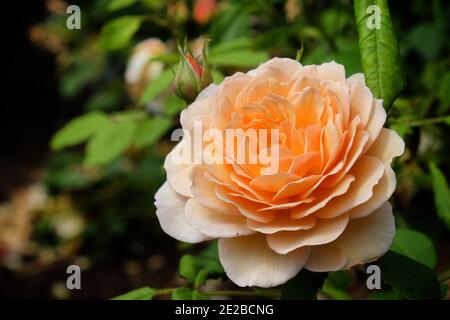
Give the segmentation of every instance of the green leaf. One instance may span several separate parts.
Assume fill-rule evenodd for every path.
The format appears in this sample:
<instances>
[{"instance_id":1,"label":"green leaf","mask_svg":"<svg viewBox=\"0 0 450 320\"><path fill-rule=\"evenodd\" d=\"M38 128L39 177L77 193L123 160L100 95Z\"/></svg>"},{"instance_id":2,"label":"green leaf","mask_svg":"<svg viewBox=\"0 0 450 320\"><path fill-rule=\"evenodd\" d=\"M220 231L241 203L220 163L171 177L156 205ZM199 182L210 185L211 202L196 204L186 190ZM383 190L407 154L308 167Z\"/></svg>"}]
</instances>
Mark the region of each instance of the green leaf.
<instances>
[{"instance_id":1,"label":"green leaf","mask_svg":"<svg viewBox=\"0 0 450 320\"><path fill-rule=\"evenodd\" d=\"M155 290L149 287L144 287L129 292L125 294L113 298L110 300L151 300L154 295L155 291Z\"/></svg>"},{"instance_id":2,"label":"green leaf","mask_svg":"<svg viewBox=\"0 0 450 320\"><path fill-rule=\"evenodd\" d=\"M246 49L241 50L236 50L221 52L217 54L209 54L208 61L212 64L218 66L225 66L248 67L255 67L269 59L269 55L263 51L254 51Z\"/></svg>"},{"instance_id":3,"label":"green leaf","mask_svg":"<svg viewBox=\"0 0 450 320\"><path fill-rule=\"evenodd\" d=\"M100 45L103 49L112 51L120 49L126 46L133 36L136 33L140 26L142 21L141 17L135 16L125 16L112 20L105 24L102 28L100 36Z\"/></svg>"},{"instance_id":4,"label":"green leaf","mask_svg":"<svg viewBox=\"0 0 450 320\"><path fill-rule=\"evenodd\" d=\"M136 132L134 144L137 148L142 148L146 146L150 145L156 142L160 137L164 135L171 126L171 122L169 119L161 117L156 117L147 119L139 123Z\"/></svg>"},{"instance_id":5,"label":"green leaf","mask_svg":"<svg viewBox=\"0 0 450 320\"><path fill-rule=\"evenodd\" d=\"M172 293L171 298L173 300L208 300L208 297L198 292L186 287L180 287L182 288L178 288Z\"/></svg>"},{"instance_id":6,"label":"green leaf","mask_svg":"<svg viewBox=\"0 0 450 320\"><path fill-rule=\"evenodd\" d=\"M132 122L125 122L121 123L111 123L99 132L95 134L93 138L88 141L84 163L86 165L104 165L109 163L114 160L124 152L132 142L136 128L136 124Z\"/></svg>"},{"instance_id":7,"label":"green leaf","mask_svg":"<svg viewBox=\"0 0 450 320\"><path fill-rule=\"evenodd\" d=\"M414 230L404 229L397 229L394 240L391 246L390 250L398 253L410 258L423 264L427 266L433 270L436 265L436 253L432 242L427 236L420 232Z\"/></svg>"},{"instance_id":8,"label":"green leaf","mask_svg":"<svg viewBox=\"0 0 450 320\"><path fill-rule=\"evenodd\" d=\"M189 254L183 255L180 260L179 267L179 274L197 287L203 284L207 279L220 277L224 275L224 271L218 259L217 254L217 244L215 241L209 248L205 250L199 255L195 256Z\"/></svg>"},{"instance_id":9,"label":"green leaf","mask_svg":"<svg viewBox=\"0 0 450 320\"><path fill-rule=\"evenodd\" d=\"M174 75L172 69L167 69L161 73L158 77L150 81L147 85L142 94L139 101L140 104L143 104L152 100L157 96L168 88L171 84L173 80Z\"/></svg>"},{"instance_id":10,"label":"green leaf","mask_svg":"<svg viewBox=\"0 0 450 320\"><path fill-rule=\"evenodd\" d=\"M450 106L450 71L445 73L440 83L439 93L439 97L444 107L446 107ZM450 120L449 123L450 125Z\"/></svg>"},{"instance_id":11,"label":"green leaf","mask_svg":"<svg viewBox=\"0 0 450 320\"><path fill-rule=\"evenodd\" d=\"M123 9L129 7L133 5L138 1L136 0L110 0L107 6L107 9L110 11L115 11Z\"/></svg>"},{"instance_id":12,"label":"green leaf","mask_svg":"<svg viewBox=\"0 0 450 320\"><path fill-rule=\"evenodd\" d=\"M169 115L173 115L177 114L183 110L186 106L186 102L173 93L174 94L169 95L166 100L164 106L164 110L165 114Z\"/></svg>"},{"instance_id":13,"label":"green leaf","mask_svg":"<svg viewBox=\"0 0 450 320\"><path fill-rule=\"evenodd\" d=\"M220 71L216 70L212 70L213 83L215 84L219 84L224 80L225 76Z\"/></svg>"},{"instance_id":14,"label":"green leaf","mask_svg":"<svg viewBox=\"0 0 450 320\"><path fill-rule=\"evenodd\" d=\"M369 300L398 300L402 298L394 291L392 290L388 291L381 292L377 291L376 291L369 294L367 298Z\"/></svg>"},{"instance_id":15,"label":"green leaf","mask_svg":"<svg viewBox=\"0 0 450 320\"><path fill-rule=\"evenodd\" d=\"M432 299L440 299L440 286L435 274L430 268L405 256L392 251L390 251L377 261L377 265L380 267L382 280L391 287L402 297L413 300Z\"/></svg>"},{"instance_id":16,"label":"green leaf","mask_svg":"<svg viewBox=\"0 0 450 320\"><path fill-rule=\"evenodd\" d=\"M376 98L383 99L385 108L389 108L394 100L406 85L406 80L404 72L401 65L397 41L393 28L390 16L387 0L359 0L354 2L354 8L358 34L361 57L361 62L367 84ZM373 5L380 9L380 27L378 30L373 23L376 12L371 11L367 12L368 8Z\"/></svg>"},{"instance_id":17,"label":"green leaf","mask_svg":"<svg viewBox=\"0 0 450 320\"><path fill-rule=\"evenodd\" d=\"M219 54L224 52L228 52L240 49L250 49L253 45L253 39L247 38L238 38L226 42L222 42L212 47L209 53L211 55L219 55Z\"/></svg>"},{"instance_id":18,"label":"green leaf","mask_svg":"<svg viewBox=\"0 0 450 320\"><path fill-rule=\"evenodd\" d=\"M283 287L281 299L288 300L316 300L318 290L322 288L325 279L327 274L325 273L312 272L305 269L303 269L298 275L286 283Z\"/></svg>"},{"instance_id":19,"label":"green leaf","mask_svg":"<svg viewBox=\"0 0 450 320\"><path fill-rule=\"evenodd\" d=\"M446 180L445 176L442 172L434 163L430 163L430 169L432 178L432 182L434 193L434 200L438 215L445 224L450 231L450 190Z\"/></svg>"},{"instance_id":20,"label":"green leaf","mask_svg":"<svg viewBox=\"0 0 450 320\"><path fill-rule=\"evenodd\" d=\"M109 121L105 114L98 112L90 112L72 120L68 123L54 135L51 141L51 148L54 150L58 150L70 146L78 144L85 141L96 132L101 128L105 126Z\"/></svg>"}]
</instances>

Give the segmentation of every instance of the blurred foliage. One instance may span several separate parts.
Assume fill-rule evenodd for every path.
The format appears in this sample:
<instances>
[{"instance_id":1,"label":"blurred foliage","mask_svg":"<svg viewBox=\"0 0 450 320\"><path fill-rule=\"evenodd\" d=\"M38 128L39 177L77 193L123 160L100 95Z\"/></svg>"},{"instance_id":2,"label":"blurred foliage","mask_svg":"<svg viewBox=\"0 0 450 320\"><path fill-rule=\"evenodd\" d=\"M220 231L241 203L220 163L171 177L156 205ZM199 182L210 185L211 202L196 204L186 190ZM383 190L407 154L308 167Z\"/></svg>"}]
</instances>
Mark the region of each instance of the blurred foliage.
<instances>
[{"instance_id":1,"label":"blurred foliage","mask_svg":"<svg viewBox=\"0 0 450 320\"><path fill-rule=\"evenodd\" d=\"M71 255L86 255L97 261L111 263L130 258L142 259L157 251L186 253L180 260L179 273L188 282L171 290L142 288L117 298L122 299L149 299L154 296L169 295L174 299L205 299L212 295L201 289L209 278L224 277L214 246L198 255L193 247L178 244L162 234L154 214L153 197L165 178L162 166L165 155L171 148L170 132L179 126L179 113L187 104L172 93L171 85L178 62L175 41L186 38L195 58L201 56L203 41L209 38L209 56L214 82L219 83L226 76L238 71L245 71L274 56L294 58L301 48L303 64L318 64L332 60L345 64L347 76L358 72L380 72L379 68L388 68L389 80L400 76L397 70L404 70L408 84L395 101L395 97L402 88L402 78L397 78L385 99L393 103L388 113L388 126L398 132L406 141L406 153L393 164L399 181L392 201L399 229L390 253L380 261L388 271L383 276L387 282L382 289L370 293L360 287L366 283L359 269L313 276L305 270L287 284L282 293L262 290L215 292L219 296L252 296L296 298L315 298L317 293L331 299L365 299L436 298L437 282L435 274L444 274L450 268L449 241L450 193L448 187L450 160L447 153L450 142L450 44L448 40L450 7L448 2L436 0L417 0L404 3L389 1L393 33L381 36L393 42L397 36L403 68L397 60L385 66L373 65L368 60L377 61L378 57L367 57L367 52L374 44L370 36L359 41L352 1L296 0L213 1L206 13L197 7L202 1L168 0L105 0L79 1L82 13L82 30L67 30L65 4L62 0L47 0L48 16L30 30L30 40L53 53L58 64L61 96L68 101L75 99L80 102L80 115L64 124L51 141L53 152L48 159L44 182L54 203L37 214L32 238L39 246L56 249L69 246ZM161 51L152 53L151 45L142 51L146 57L133 81L123 74L134 65L131 61L140 43L148 38L159 39ZM81 225L76 232L61 231L60 223L63 212L65 219ZM365 49L361 64L360 45Z\"/></svg>"}]
</instances>

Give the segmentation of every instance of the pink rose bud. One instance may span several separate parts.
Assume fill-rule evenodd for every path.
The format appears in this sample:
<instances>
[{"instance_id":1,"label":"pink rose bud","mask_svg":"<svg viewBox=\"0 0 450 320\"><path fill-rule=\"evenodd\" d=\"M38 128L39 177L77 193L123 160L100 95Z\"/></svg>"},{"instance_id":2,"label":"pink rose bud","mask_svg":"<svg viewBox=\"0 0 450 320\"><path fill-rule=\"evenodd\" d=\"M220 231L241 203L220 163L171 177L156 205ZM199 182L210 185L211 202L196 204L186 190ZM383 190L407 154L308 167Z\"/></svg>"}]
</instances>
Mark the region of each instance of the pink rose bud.
<instances>
[{"instance_id":1,"label":"pink rose bud","mask_svg":"<svg viewBox=\"0 0 450 320\"><path fill-rule=\"evenodd\" d=\"M197 0L194 5L193 13L193 17L194 19L197 23L202 25L207 23L210 19L216 8L217 4L215 0Z\"/></svg>"},{"instance_id":2,"label":"pink rose bud","mask_svg":"<svg viewBox=\"0 0 450 320\"><path fill-rule=\"evenodd\" d=\"M179 45L180 61L174 79L174 90L177 95L189 103L193 101L202 90L212 82L212 76L207 61L207 56L206 52L207 48L206 42L203 49L202 60L201 62L197 59L186 49L186 43L183 49Z\"/></svg>"}]
</instances>

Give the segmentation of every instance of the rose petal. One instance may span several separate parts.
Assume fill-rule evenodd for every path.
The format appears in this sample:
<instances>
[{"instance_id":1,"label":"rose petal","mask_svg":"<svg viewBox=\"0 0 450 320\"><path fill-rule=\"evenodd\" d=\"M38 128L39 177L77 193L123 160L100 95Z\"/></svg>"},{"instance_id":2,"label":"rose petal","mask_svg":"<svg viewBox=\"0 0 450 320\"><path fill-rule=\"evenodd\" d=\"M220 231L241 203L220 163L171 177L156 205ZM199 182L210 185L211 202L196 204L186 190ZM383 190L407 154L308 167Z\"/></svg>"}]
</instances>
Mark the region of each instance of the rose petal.
<instances>
[{"instance_id":1,"label":"rose petal","mask_svg":"<svg viewBox=\"0 0 450 320\"><path fill-rule=\"evenodd\" d=\"M338 245L337 247L336 242L332 242L327 244L311 247L310 255L306 264L305 269L315 272L326 272L337 271L343 269L347 261L347 259L345 255Z\"/></svg>"},{"instance_id":2,"label":"rose petal","mask_svg":"<svg viewBox=\"0 0 450 320\"><path fill-rule=\"evenodd\" d=\"M180 241L195 243L201 242L207 240L211 239L186 222L184 218L184 211L187 200L188 199L178 194L173 190L168 182L165 182L155 195L156 214L161 226L165 233Z\"/></svg>"},{"instance_id":3,"label":"rose petal","mask_svg":"<svg viewBox=\"0 0 450 320\"><path fill-rule=\"evenodd\" d=\"M335 240L345 229L349 220L348 214L344 214L340 216L329 220L319 219L316 224L315 227L309 230L291 231L280 232L267 235L267 241L270 248L275 251L281 254L285 254L302 247L310 246L314 246L331 242Z\"/></svg>"},{"instance_id":4,"label":"rose petal","mask_svg":"<svg viewBox=\"0 0 450 320\"><path fill-rule=\"evenodd\" d=\"M331 80L339 82L345 82L345 69L343 65L339 64L334 61L327 63L320 64L322 65L317 66L317 71L320 79L323 80Z\"/></svg>"},{"instance_id":5,"label":"rose petal","mask_svg":"<svg viewBox=\"0 0 450 320\"><path fill-rule=\"evenodd\" d=\"M175 146L175 147L167 156L165 160L164 167L166 171L167 175L167 179L174 190L182 195L188 197L192 197L191 187L192 185L192 176L193 170L195 166L192 162L192 158L187 156L189 153L190 147L188 139L184 139Z\"/></svg>"},{"instance_id":6,"label":"rose petal","mask_svg":"<svg viewBox=\"0 0 450 320\"><path fill-rule=\"evenodd\" d=\"M396 178L395 173L389 166L385 166L385 171L383 176L373 190L373 194L371 198L367 201L357 206L349 211L350 219L355 219L364 217L370 214L382 206L391 196L395 190L396 186Z\"/></svg>"},{"instance_id":7,"label":"rose petal","mask_svg":"<svg viewBox=\"0 0 450 320\"><path fill-rule=\"evenodd\" d=\"M355 265L370 262L380 257L387 252L392 242L395 232L395 221L392 212L392 208L389 202L385 202L381 207L371 214L363 218L351 220L343 234L336 240L336 243L341 249L347 257L346 269Z\"/></svg>"},{"instance_id":8,"label":"rose petal","mask_svg":"<svg viewBox=\"0 0 450 320\"><path fill-rule=\"evenodd\" d=\"M389 166L393 158L399 156L403 154L405 148L405 144L402 138L394 130L383 128L380 133L377 139L368 151L367 155L376 157L381 161L386 163Z\"/></svg>"},{"instance_id":9,"label":"rose petal","mask_svg":"<svg viewBox=\"0 0 450 320\"><path fill-rule=\"evenodd\" d=\"M190 222L189 223L193 226L208 236L213 238L228 237L235 237L252 234L255 231L250 230L247 226L245 217L238 215L228 215L207 208L200 205L195 199L191 198L187 202L185 209L185 220Z\"/></svg>"},{"instance_id":10,"label":"rose petal","mask_svg":"<svg viewBox=\"0 0 450 320\"><path fill-rule=\"evenodd\" d=\"M294 277L302 268L308 257L309 253L309 248L303 248L284 255L279 254L271 250L268 246L263 235L259 234L235 238L219 239L219 257L222 265L227 275L233 282L242 287L248 286L271 287L279 285Z\"/></svg>"},{"instance_id":11,"label":"rose petal","mask_svg":"<svg viewBox=\"0 0 450 320\"><path fill-rule=\"evenodd\" d=\"M249 219L247 222L247 226L251 229L263 233L268 234L272 234L281 231L287 231L308 230L314 227L317 219L313 216L309 216L303 219L292 219L287 212L279 212L275 217L270 223L262 223Z\"/></svg>"},{"instance_id":12,"label":"rose petal","mask_svg":"<svg viewBox=\"0 0 450 320\"><path fill-rule=\"evenodd\" d=\"M350 172L356 179L351 185L348 191L341 196L330 201L327 206L315 212L316 217L323 218L323 219L332 218L344 213L369 200L372 196L374 187L380 180L384 173L384 164L376 158L367 156L363 156L355 165Z\"/></svg>"}]
</instances>

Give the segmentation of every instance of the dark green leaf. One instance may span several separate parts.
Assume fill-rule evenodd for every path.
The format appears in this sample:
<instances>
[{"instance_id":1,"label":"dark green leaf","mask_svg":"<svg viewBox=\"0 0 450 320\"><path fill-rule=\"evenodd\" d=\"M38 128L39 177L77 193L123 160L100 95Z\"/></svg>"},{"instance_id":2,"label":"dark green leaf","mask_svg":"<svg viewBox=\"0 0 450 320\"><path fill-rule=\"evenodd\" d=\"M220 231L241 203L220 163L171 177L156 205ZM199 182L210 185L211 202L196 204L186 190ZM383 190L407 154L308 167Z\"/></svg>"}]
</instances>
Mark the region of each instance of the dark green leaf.
<instances>
[{"instance_id":1,"label":"dark green leaf","mask_svg":"<svg viewBox=\"0 0 450 320\"><path fill-rule=\"evenodd\" d=\"M446 224L448 229L450 230L450 190L445 177L441 170L433 163L430 163L430 168L432 179L432 183L434 192L434 196L435 204L437 211L438 215L442 221Z\"/></svg>"},{"instance_id":2,"label":"dark green leaf","mask_svg":"<svg viewBox=\"0 0 450 320\"><path fill-rule=\"evenodd\" d=\"M99 130L109 123L108 119L105 114L98 112L90 112L72 120L68 123L60 130L55 134L51 141L51 146L53 150L58 150L70 146L78 144L86 140Z\"/></svg>"},{"instance_id":3,"label":"dark green leaf","mask_svg":"<svg viewBox=\"0 0 450 320\"><path fill-rule=\"evenodd\" d=\"M134 290L122 295L121 295L111 299L113 300L151 300L155 292L155 290L151 288L147 287L145 287L138 289Z\"/></svg>"},{"instance_id":4,"label":"dark green leaf","mask_svg":"<svg viewBox=\"0 0 450 320\"><path fill-rule=\"evenodd\" d=\"M185 278L192 283L197 287L203 284L207 279L219 277L224 275L224 271L218 259L217 254L217 243L213 243L210 247L197 256L189 255L191 254L183 255L181 259L180 258L179 271L180 275Z\"/></svg>"},{"instance_id":5,"label":"dark green leaf","mask_svg":"<svg viewBox=\"0 0 450 320\"><path fill-rule=\"evenodd\" d=\"M107 6L107 9L110 11L115 11L123 9L129 7L133 5L138 1L136 0L110 0Z\"/></svg>"},{"instance_id":6,"label":"dark green leaf","mask_svg":"<svg viewBox=\"0 0 450 320\"><path fill-rule=\"evenodd\" d=\"M108 50L116 50L125 47L139 28L142 21L141 17L135 16L124 16L110 21L104 25L101 31L100 38L100 45L103 49Z\"/></svg>"},{"instance_id":7,"label":"dark green leaf","mask_svg":"<svg viewBox=\"0 0 450 320\"><path fill-rule=\"evenodd\" d=\"M390 250L398 253L408 257L425 265L432 269L436 266L436 253L432 241L424 234L414 230L404 229L397 229L394 240L391 246Z\"/></svg>"},{"instance_id":8,"label":"dark green leaf","mask_svg":"<svg viewBox=\"0 0 450 320\"><path fill-rule=\"evenodd\" d=\"M394 100L403 89L406 84L405 76L401 64L397 41L392 24L387 0L359 0L354 2L354 8L359 40L362 67L365 75L366 83L376 98L383 99L385 108L389 108ZM378 11L368 11L368 7L373 8L379 8L380 12L380 28L376 28L374 17Z\"/></svg>"},{"instance_id":9,"label":"dark green leaf","mask_svg":"<svg viewBox=\"0 0 450 320\"><path fill-rule=\"evenodd\" d=\"M370 293L367 299L370 300L399 300L400 298L396 292L392 290L388 291L380 291L382 292L377 291Z\"/></svg>"},{"instance_id":10,"label":"dark green leaf","mask_svg":"<svg viewBox=\"0 0 450 320\"><path fill-rule=\"evenodd\" d=\"M440 100L443 105L443 107L449 107L450 105L450 72L446 72L443 77L440 83L439 96ZM449 123L450 125L450 120Z\"/></svg>"},{"instance_id":11,"label":"dark green leaf","mask_svg":"<svg viewBox=\"0 0 450 320\"><path fill-rule=\"evenodd\" d=\"M409 258L394 252L390 251L377 261L377 265L380 267L382 280L391 287L402 297L413 300L426 299L440 299L440 286L435 274L431 269L424 265Z\"/></svg>"},{"instance_id":12,"label":"dark green leaf","mask_svg":"<svg viewBox=\"0 0 450 320\"><path fill-rule=\"evenodd\" d=\"M282 294L281 298L285 300L315 300L317 295L318 290L322 288L325 279L327 274L325 273L319 273L313 272L303 269L299 274L288 282L283 286Z\"/></svg>"}]
</instances>

